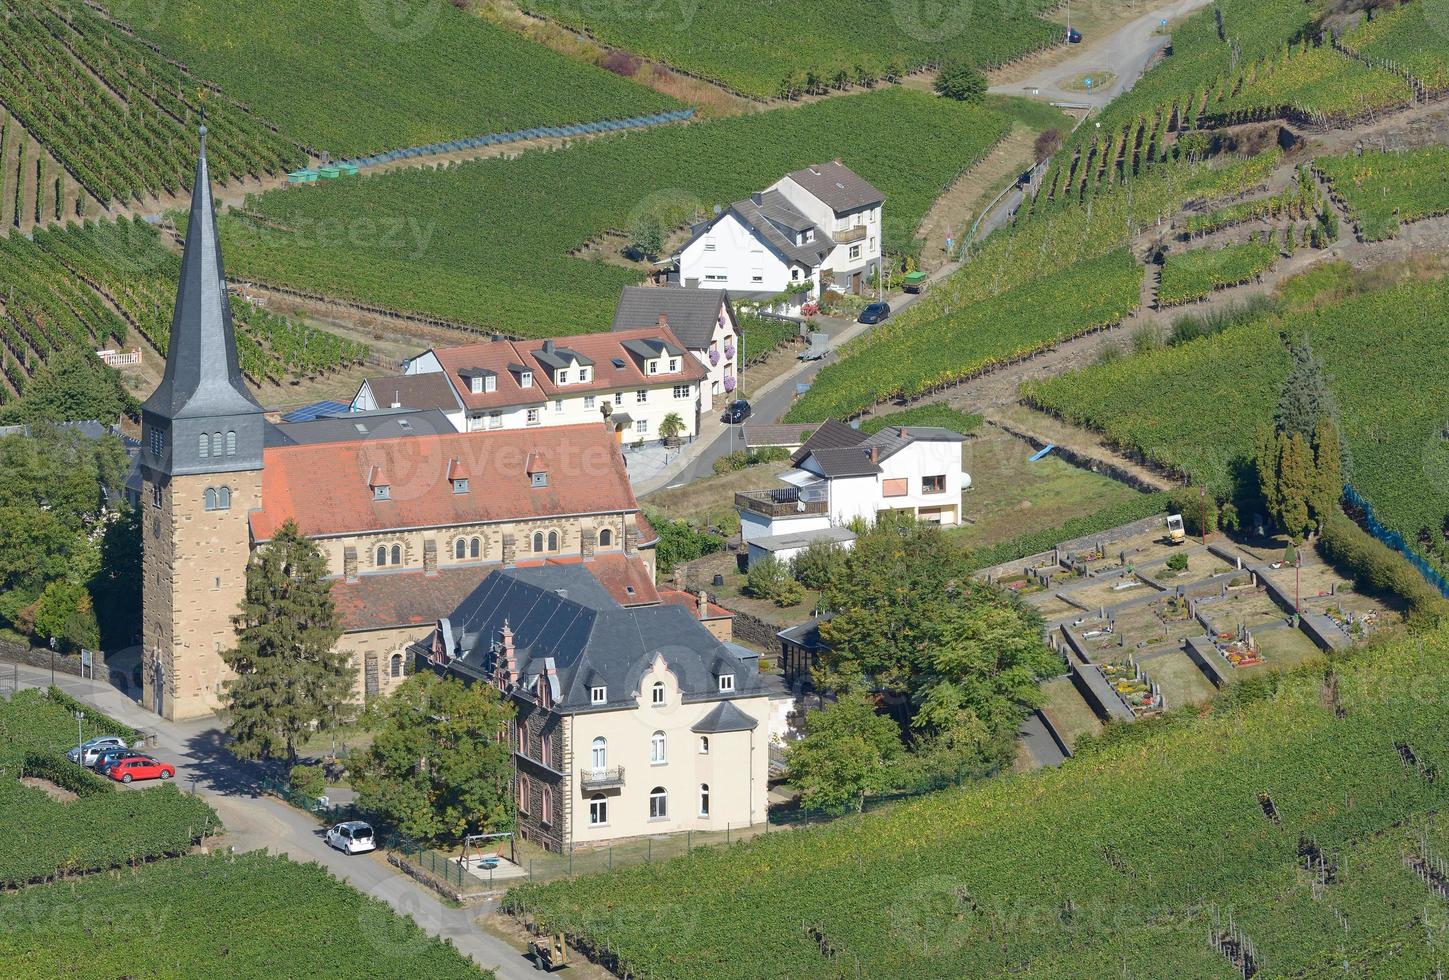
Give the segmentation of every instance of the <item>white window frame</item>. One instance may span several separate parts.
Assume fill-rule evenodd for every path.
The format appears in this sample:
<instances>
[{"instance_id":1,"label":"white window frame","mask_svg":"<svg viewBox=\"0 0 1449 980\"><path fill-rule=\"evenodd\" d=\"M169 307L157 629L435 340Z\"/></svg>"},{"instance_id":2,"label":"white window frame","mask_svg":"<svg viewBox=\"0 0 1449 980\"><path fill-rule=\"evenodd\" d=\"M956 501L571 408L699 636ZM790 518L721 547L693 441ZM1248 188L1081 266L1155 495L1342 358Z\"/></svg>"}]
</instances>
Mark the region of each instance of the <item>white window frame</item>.
<instances>
[{"instance_id":1,"label":"white window frame","mask_svg":"<svg viewBox=\"0 0 1449 980\"><path fill-rule=\"evenodd\" d=\"M665 686L662 681L657 681L652 685L651 692L651 705L656 707L664 705L666 696Z\"/></svg>"},{"instance_id":2,"label":"white window frame","mask_svg":"<svg viewBox=\"0 0 1449 980\"><path fill-rule=\"evenodd\" d=\"M493 410L488 413L487 419L488 428L501 428L503 424L503 414L501 410Z\"/></svg>"},{"instance_id":3,"label":"white window frame","mask_svg":"<svg viewBox=\"0 0 1449 980\"><path fill-rule=\"evenodd\" d=\"M661 730L653 733L650 742L650 765L667 765L667 735Z\"/></svg>"},{"instance_id":4,"label":"white window frame","mask_svg":"<svg viewBox=\"0 0 1449 980\"><path fill-rule=\"evenodd\" d=\"M529 425L536 425L540 424L540 412L538 408L528 408L526 416L526 423Z\"/></svg>"},{"instance_id":5,"label":"white window frame","mask_svg":"<svg viewBox=\"0 0 1449 980\"><path fill-rule=\"evenodd\" d=\"M854 260L861 258L861 246L858 244L853 244L849 246L849 259Z\"/></svg>"},{"instance_id":6,"label":"white window frame","mask_svg":"<svg viewBox=\"0 0 1449 980\"><path fill-rule=\"evenodd\" d=\"M608 798L602 794L595 794L590 797L589 808L589 821L591 827L608 827Z\"/></svg>"},{"instance_id":7,"label":"white window frame","mask_svg":"<svg viewBox=\"0 0 1449 980\"><path fill-rule=\"evenodd\" d=\"M687 385L676 385L673 389L673 394L676 399L684 399L690 397L691 393L691 388Z\"/></svg>"},{"instance_id":8,"label":"white window frame","mask_svg":"<svg viewBox=\"0 0 1449 980\"><path fill-rule=\"evenodd\" d=\"M553 402L553 410L556 412L562 412L564 408L564 400L556 398Z\"/></svg>"},{"instance_id":9,"label":"white window frame","mask_svg":"<svg viewBox=\"0 0 1449 980\"><path fill-rule=\"evenodd\" d=\"M601 736L596 736L591 743L591 762L593 770L597 772L606 769L608 756L607 739Z\"/></svg>"},{"instance_id":10,"label":"white window frame","mask_svg":"<svg viewBox=\"0 0 1449 980\"><path fill-rule=\"evenodd\" d=\"M584 410L592 410L596 408L596 397L592 395L584 396L583 403Z\"/></svg>"},{"instance_id":11,"label":"white window frame","mask_svg":"<svg viewBox=\"0 0 1449 980\"><path fill-rule=\"evenodd\" d=\"M484 393L484 380L482 376L475 375L470 378L470 393L479 394Z\"/></svg>"},{"instance_id":12,"label":"white window frame","mask_svg":"<svg viewBox=\"0 0 1449 980\"><path fill-rule=\"evenodd\" d=\"M735 675L732 673L718 675L718 690L721 692L733 692L735 689Z\"/></svg>"},{"instance_id":13,"label":"white window frame","mask_svg":"<svg viewBox=\"0 0 1449 980\"><path fill-rule=\"evenodd\" d=\"M645 419L640 419L635 421L635 433L642 435L647 434L648 430L648 421Z\"/></svg>"},{"instance_id":14,"label":"white window frame","mask_svg":"<svg viewBox=\"0 0 1449 980\"><path fill-rule=\"evenodd\" d=\"M596 705L605 704L607 701L607 690L606 686L593 686L591 689L591 704Z\"/></svg>"},{"instance_id":15,"label":"white window frame","mask_svg":"<svg viewBox=\"0 0 1449 980\"><path fill-rule=\"evenodd\" d=\"M532 371L524 371L520 373L520 386L524 388L531 388L533 383L533 375Z\"/></svg>"},{"instance_id":16,"label":"white window frame","mask_svg":"<svg viewBox=\"0 0 1449 980\"><path fill-rule=\"evenodd\" d=\"M699 802L698 815L702 818L709 818L710 814L710 793L708 784L701 782L699 792Z\"/></svg>"},{"instance_id":17,"label":"white window frame","mask_svg":"<svg viewBox=\"0 0 1449 980\"><path fill-rule=\"evenodd\" d=\"M656 787L649 793L649 821L662 821L668 819L668 791L663 787Z\"/></svg>"},{"instance_id":18,"label":"white window frame","mask_svg":"<svg viewBox=\"0 0 1449 980\"><path fill-rule=\"evenodd\" d=\"M647 403L648 397L648 389L638 389L636 392L636 403L642 404L643 403Z\"/></svg>"},{"instance_id":19,"label":"white window frame","mask_svg":"<svg viewBox=\"0 0 1449 980\"><path fill-rule=\"evenodd\" d=\"M699 748L698 750L700 755L706 755L710 754L710 744L708 735L700 735L698 743Z\"/></svg>"},{"instance_id":20,"label":"white window frame","mask_svg":"<svg viewBox=\"0 0 1449 980\"><path fill-rule=\"evenodd\" d=\"M680 371L680 362L679 358L670 358L668 369L669 373L674 373Z\"/></svg>"}]
</instances>

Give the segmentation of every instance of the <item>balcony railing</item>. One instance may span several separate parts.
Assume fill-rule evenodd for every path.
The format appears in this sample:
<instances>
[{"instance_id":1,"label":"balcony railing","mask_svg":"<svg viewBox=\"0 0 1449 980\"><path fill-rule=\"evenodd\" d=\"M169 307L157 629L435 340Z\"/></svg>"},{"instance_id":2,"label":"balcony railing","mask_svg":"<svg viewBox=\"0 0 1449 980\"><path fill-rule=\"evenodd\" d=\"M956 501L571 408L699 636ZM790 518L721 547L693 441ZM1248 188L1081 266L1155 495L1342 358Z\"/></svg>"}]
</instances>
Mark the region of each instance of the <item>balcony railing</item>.
<instances>
[{"instance_id":1,"label":"balcony railing","mask_svg":"<svg viewBox=\"0 0 1449 980\"><path fill-rule=\"evenodd\" d=\"M799 488L789 487L783 488L736 492L735 497L735 504L738 509L749 511L768 518L774 518L800 514L826 514L828 510L828 503L825 499L802 501Z\"/></svg>"},{"instance_id":2,"label":"balcony railing","mask_svg":"<svg viewBox=\"0 0 1449 980\"><path fill-rule=\"evenodd\" d=\"M850 244L861 240L866 237L867 229L865 225L858 225L836 233L832 236L834 241L838 244Z\"/></svg>"},{"instance_id":3,"label":"balcony railing","mask_svg":"<svg viewBox=\"0 0 1449 980\"><path fill-rule=\"evenodd\" d=\"M620 766L600 769L587 768L580 770L580 778L581 788L586 791L622 787L624 783L624 768Z\"/></svg>"}]
</instances>

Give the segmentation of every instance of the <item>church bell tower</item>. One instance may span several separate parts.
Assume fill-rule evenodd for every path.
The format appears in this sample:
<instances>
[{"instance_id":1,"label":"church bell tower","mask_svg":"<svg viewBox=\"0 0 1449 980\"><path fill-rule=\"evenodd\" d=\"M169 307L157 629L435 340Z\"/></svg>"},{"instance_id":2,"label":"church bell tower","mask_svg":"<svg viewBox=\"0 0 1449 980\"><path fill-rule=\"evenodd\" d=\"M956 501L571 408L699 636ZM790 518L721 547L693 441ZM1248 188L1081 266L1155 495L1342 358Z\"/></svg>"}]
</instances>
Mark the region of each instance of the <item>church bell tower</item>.
<instances>
[{"instance_id":1,"label":"church bell tower","mask_svg":"<svg viewBox=\"0 0 1449 980\"><path fill-rule=\"evenodd\" d=\"M236 642L231 617L239 611L250 548L248 512L260 508L265 423L262 409L249 390L240 369L210 186L203 124L182 262L163 379L142 407L143 651L143 705L170 720L202 717L220 705L221 684L230 674L219 654Z\"/></svg>"}]
</instances>

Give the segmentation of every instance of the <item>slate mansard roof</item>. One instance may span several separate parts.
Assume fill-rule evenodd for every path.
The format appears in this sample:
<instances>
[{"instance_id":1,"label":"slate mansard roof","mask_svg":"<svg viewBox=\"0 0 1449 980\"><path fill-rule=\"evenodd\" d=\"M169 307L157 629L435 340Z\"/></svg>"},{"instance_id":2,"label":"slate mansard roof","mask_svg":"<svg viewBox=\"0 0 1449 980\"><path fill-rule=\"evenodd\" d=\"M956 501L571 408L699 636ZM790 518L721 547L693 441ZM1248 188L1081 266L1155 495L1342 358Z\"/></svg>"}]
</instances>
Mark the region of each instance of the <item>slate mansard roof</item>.
<instances>
[{"instance_id":1,"label":"slate mansard roof","mask_svg":"<svg viewBox=\"0 0 1449 980\"><path fill-rule=\"evenodd\" d=\"M667 604L625 608L616 601L584 564L502 569L491 575L439 625L453 659L448 666L478 678L492 679L496 659L495 646L505 622L513 632L520 687L531 688L539 675L553 669L552 689L556 710L566 713L635 707L642 677L660 657L677 679L686 703L768 695L757 670L736 656L681 605ZM718 676L734 674L734 691L719 692ZM607 704L591 704L591 688L606 687ZM727 712L722 723L733 725L738 720Z\"/></svg>"},{"instance_id":2,"label":"slate mansard roof","mask_svg":"<svg viewBox=\"0 0 1449 980\"><path fill-rule=\"evenodd\" d=\"M712 344L722 308L728 309L730 318L734 316L728 293L724 289L626 286L622 291L611 328L613 332L656 326L660 315L665 316L668 326L687 349L705 350Z\"/></svg>"}]
</instances>

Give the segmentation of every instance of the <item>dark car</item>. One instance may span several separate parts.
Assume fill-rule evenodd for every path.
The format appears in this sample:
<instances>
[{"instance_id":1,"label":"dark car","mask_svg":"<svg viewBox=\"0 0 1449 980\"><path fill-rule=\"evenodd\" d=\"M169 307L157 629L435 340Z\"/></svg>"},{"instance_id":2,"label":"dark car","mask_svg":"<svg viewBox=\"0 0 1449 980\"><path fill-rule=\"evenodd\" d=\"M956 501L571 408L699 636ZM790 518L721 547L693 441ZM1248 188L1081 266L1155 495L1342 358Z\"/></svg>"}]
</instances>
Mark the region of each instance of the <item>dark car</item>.
<instances>
[{"instance_id":1,"label":"dark car","mask_svg":"<svg viewBox=\"0 0 1449 980\"><path fill-rule=\"evenodd\" d=\"M730 424L741 424L752 415L752 407L746 399L739 399L730 403L722 414L721 421Z\"/></svg>"},{"instance_id":2,"label":"dark car","mask_svg":"<svg viewBox=\"0 0 1449 980\"><path fill-rule=\"evenodd\" d=\"M891 312L890 304L884 302L877 302L867 305L858 318L858 322L862 324L879 324L888 318Z\"/></svg>"},{"instance_id":3,"label":"dark car","mask_svg":"<svg viewBox=\"0 0 1449 980\"><path fill-rule=\"evenodd\" d=\"M1081 33L1075 29L1069 29L1067 33L1067 42L1070 44L1076 44L1081 43L1082 39Z\"/></svg>"}]
</instances>

